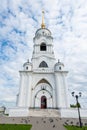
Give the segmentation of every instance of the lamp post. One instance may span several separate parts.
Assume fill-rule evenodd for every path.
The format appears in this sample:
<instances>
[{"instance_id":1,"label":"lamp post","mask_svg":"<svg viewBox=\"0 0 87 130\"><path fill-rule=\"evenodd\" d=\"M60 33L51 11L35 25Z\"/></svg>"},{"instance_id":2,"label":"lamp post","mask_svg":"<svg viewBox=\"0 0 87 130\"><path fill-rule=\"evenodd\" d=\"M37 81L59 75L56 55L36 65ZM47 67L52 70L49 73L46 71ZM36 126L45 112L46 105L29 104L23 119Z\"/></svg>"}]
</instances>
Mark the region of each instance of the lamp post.
<instances>
[{"instance_id":1,"label":"lamp post","mask_svg":"<svg viewBox=\"0 0 87 130\"><path fill-rule=\"evenodd\" d=\"M82 125L80 113L80 107L79 109L80 105L79 107L78 103L79 105L78 98L81 97L81 92L79 92L79 95L75 95L75 92L72 92L72 96L76 98L76 102L78 110L79 122L81 128L82 126Z\"/></svg>"}]
</instances>

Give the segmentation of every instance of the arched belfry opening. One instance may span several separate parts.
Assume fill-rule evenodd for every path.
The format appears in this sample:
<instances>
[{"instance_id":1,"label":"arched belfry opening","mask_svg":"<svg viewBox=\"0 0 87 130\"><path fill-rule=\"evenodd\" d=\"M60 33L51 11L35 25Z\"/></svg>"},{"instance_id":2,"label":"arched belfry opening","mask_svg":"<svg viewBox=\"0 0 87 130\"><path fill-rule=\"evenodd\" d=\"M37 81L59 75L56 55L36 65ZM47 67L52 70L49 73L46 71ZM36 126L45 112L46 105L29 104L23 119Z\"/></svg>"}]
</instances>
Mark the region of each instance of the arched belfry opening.
<instances>
[{"instance_id":1,"label":"arched belfry opening","mask_svg":"<svg viewBox=\"0 0 87 130\"><path fill-rule=\"evenodd\" d=\"M41 68L42 67L46 67L44 68L48 67L47 63L44 61L42 61L39 66Z\"/></svg>"},{"instance_id":2,"label":"arched belfry opening","mask_svg":"<svg viewBox=\"0 0 87 130\"><path fill-rule=\"evenodd\" d=\"M46 96L41 96L41 109L46 109L47 107L47 100Z\"/></svg>"},{"instance_id":3,"label":"arched belfry opening","mask_svg":"<svg viewBox=\"0 0 87 130\"><path fill-rule=\"evenodd\" d=\"M47 47L46 49L46 45L43 41L40 46L40 51L46 51Z\"/></svg>"}]
</instances>

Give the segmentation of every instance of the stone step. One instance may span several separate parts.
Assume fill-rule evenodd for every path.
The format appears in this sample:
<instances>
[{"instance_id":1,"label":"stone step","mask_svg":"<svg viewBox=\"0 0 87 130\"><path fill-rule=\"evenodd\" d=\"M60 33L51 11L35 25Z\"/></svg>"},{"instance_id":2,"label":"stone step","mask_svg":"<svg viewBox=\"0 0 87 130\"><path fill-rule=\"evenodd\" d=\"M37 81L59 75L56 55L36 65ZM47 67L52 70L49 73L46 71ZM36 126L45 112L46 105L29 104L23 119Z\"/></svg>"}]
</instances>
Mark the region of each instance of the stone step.
<instances>
[{"instance_id":1,"label":"stone step","mask_svg":"<svg viewBox=\"0 0 87 130\"><path fill-rule=\"evenodd\" d=\"M59 111L54 109L55 110L51 109L30 109L29 114L29 116L33 116L42 117L60 117L60 115Z\"/></svg>"}]
</instances>

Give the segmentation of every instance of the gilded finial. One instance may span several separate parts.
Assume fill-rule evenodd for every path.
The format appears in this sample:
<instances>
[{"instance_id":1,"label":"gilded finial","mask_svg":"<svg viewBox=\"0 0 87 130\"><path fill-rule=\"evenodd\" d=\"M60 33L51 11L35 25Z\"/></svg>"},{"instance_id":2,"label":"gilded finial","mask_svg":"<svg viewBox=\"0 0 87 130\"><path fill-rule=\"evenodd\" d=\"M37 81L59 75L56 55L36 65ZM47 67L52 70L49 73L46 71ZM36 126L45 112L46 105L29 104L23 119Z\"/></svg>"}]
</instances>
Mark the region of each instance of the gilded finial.
<instances>
[{"instance_id":1,"label":"gilded finial","mask_svg":"<svg viewBox=\"0 0 87 130\"><path fill-rule=\"evenodd\" d=\"M44 17L44 10L42 10L42 21L41 28L45 28Z\"/></svg>"}]
</instances>

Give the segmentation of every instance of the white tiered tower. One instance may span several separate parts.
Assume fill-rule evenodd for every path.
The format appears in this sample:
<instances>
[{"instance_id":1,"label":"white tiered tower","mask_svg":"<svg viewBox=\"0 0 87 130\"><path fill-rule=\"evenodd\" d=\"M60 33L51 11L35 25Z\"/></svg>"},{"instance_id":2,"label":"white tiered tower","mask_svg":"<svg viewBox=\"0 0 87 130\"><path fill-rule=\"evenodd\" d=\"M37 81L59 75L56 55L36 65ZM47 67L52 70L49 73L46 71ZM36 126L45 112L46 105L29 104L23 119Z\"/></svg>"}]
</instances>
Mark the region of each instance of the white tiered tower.
<instances>
[{"instance_id":1,"label":"white tiered tower","mask_svg":"<svg viewBox=\"0 0 87 130\"><path fill-rule=\"evenodd\" d=\"M44 112L44 109L54 109L58 110L62 109L66 109L69 107L68 96L68 90L67 85L66 78L68 71L67 72L64 68L64 64L59 61L56 63L56 61L53 48L53 38L51 33L49 29L46 28L44 21L44 12L42 12L42 21L41 28L36 31L35 36L33 39L34 44L33 48L33 52L31 62L29 62L29 60L23 65L23 69L24 70L20 71L20 86L19 93L17 97L17 106L14 110L10 109L10 113L9 111L10 116L29 116L30 109L43 109Z\"/></svg>"}]
</instances>

